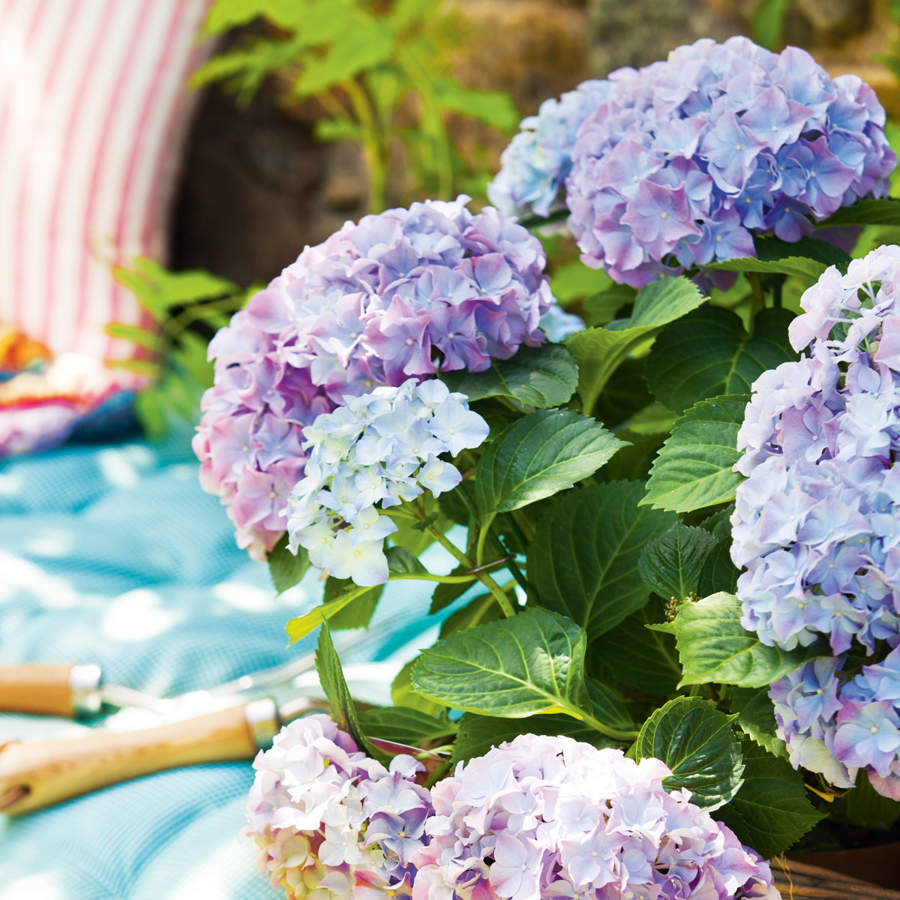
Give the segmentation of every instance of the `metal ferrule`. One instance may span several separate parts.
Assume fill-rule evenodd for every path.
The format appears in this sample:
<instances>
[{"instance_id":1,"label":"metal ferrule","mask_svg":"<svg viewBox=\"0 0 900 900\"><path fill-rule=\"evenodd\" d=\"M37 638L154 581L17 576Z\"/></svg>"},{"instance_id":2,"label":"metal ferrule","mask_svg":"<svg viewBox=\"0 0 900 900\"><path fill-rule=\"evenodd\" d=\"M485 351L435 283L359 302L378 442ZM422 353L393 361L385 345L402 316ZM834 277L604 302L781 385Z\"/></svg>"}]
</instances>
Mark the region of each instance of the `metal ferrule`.
<instances>
[{"instance_id":1,"label":"metal ferrule","mask_svg":"<svg viewBox=\"0 0 900 900\"><path fill-rule=\"evenodd\" d=\"M101 675L101 670L99 666L94 664L73 665L69 674L69 684L73 713L77 716L94 716L100 711L102 700L100 691Z\"/></svg>"},{"instance_id":2,"label":"metal ferrule","mask_svg":"<svg viewBox=\"0 0 900 900\"><path fill-rule=\"evenodd\" d=\"M270 698L262 698L249 702L245 707L245 717L255 744L258 749L268 749L271 745L274 737L280 729L277 706L274 700Z\"/></svg>"}]
</instances>

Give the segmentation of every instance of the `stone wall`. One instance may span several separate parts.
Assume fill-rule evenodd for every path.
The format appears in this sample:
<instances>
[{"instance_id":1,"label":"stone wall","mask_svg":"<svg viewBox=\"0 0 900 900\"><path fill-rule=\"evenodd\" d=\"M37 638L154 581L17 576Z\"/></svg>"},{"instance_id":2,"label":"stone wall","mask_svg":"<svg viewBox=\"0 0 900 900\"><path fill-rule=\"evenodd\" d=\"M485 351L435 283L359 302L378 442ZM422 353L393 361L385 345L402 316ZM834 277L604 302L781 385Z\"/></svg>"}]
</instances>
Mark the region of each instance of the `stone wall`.
<instances>
[{"instance_id":1,"label":"stone wall","mask_svg":"<svg viewBox=\"0 0 900 900\"><path fill-rule=\"evenodd\" d=\"M365 163L358 146L347 142L320 144L312 137L317 107L280 102L277 86L269 85L244 109L220 89L211 89L204 97L192 136L174 225L173 263L177 268L204 267L244 284L271 279L307 244L320 241L347 220L363 215L367 205ZM451 0L463 16L465 35L453 64L459 77L468 84L510 92L523 114L533 113L545 97L556 96L588 77L599 77L623 65L639 66L663 57L672 47L707 36L722 40L735 33L749 33L756 0L472 0ZM808 48L834 75L853 71L872 85L891 114L900 118L900 82L877 58L890 52L900 30L887 13L887 0L792 0L785 36L788 42ZM505 141L473 122L459 121L454 126L461 145L485 147L496 162Z\"/></svg>"}]
</instances>

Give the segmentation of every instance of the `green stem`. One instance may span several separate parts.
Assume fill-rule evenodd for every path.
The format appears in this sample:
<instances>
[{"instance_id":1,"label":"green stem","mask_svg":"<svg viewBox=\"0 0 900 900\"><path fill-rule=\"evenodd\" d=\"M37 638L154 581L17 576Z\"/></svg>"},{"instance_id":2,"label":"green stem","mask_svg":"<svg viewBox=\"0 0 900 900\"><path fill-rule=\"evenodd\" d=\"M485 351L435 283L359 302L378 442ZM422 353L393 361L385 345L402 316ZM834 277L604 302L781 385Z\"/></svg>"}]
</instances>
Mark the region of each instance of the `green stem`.
<instances>
[{"instance_id":1,"label":"green stem","mask_svg":"<svg viewBox=\"0 0 900 900\"><path fill-rule=\"evenodd\" d=\"M394 519L405 519L405 520L418 522L422 520L424 516L418 516L413 513L403 510L403 508L398 506L399 507L392 507L385 511L389 518Z\"/></svg>"},{"instance_id":2,"label":"green stem","mask_svg":"<svg viewBox=\"0 0 900 900\"><path fill-rule=\"evenodd\" d=\"M385 207L387 174L386 152L383 147L379 129L368 98L363 90L354 80L350 79L342 84L352 105L353 111L362 129L364 137L363 145L369 165L371 181L370 198L370 210L379 211Z\"/></svg>"},{"instance_id":3,"label":"green stem","mask_svg":"<svg viewBox=\"0 0 900 900\"><path fill-rule=\"evenodd\" d=\"M477 566L481 566L484 558L484 550L486 540L491 531L493 517L481 524L476 545L476 553L475 558Z\"/></svg>"},{"instance_id":4,"label":"green stem","mask_svg":"<svg viewBox=\"0 0 900 900\"><path fill-rule=\"evenodd\" d=\"M638 735L638 731L625 731L613 728L603 723L592 715L581 708L572 704L565 704L562 708L570 715L584 722L599 733L617 741L633 741Z\"/></svg>"},{"instance_id":5,"label":"green stem","mask_svg":"<svg viewBox=\"0 0 900 900\"><path fill-rule=\"evenodd\" d=\"M532 589L524 574L517 563L514 554L508 553L508 557L507 568L513 576L513 581L519 585L526 594L527 598L531 601L536 601ZM495 537L494 539L501 551L505 553L506 549L499 538Z\"/></svg>"},{"instance_id":6,"label":"green stem","mask_svg":"<svg viewBox=\"0 0 900 900\"><path fill-rule=\"evenodd\" d=\"M444 576L431 573L423 573L398 574L394 574L390 576L390 581L403 580L420 580L438 582L448 584L460 584L474 582L477 578L477 574L469 575L446 575Z\"/></svg>"},{"instance_id":7,"label":"green stem","mask_svg":"<svg viewBox=\"0 0 900 900\"><path fill-rule=\"evenodd\" d=\"M765 306L765 296L762 283L762 278L758 272L745 273L751 288L751 307L750 322L751 328L756 316Z\"/></svg>"},{"instance_id":8,"label":"green stem","mask_svg":"<svg viewBox=\"0 0 900 900\"><path fill-rule=\"evenodd\" d=\"M534 599L532 589L517 563L515 558L515 554L511 553L498 536L488 527L489 531L494 543L501 555L510 557L507 566L514 579L525 592L529 599ZM458 493L475 521L478 519L478 513L466 490L461 486ZM514 513L510 513L508 518L522 544L526 546L529 542L525 537L519 525L514 518ZM478 553L483 553L483 543L484 527L479 535Z\"/></svg>"},{"instance_id":9,"label":"green stem","mask_svg":"<svg viewBox=\"0 0 900 900\"><path fill-rule=\"evenodd\" d=\"M783 304L783 289L785 277L783 276L776 276L773 285L773 306L776 308L781 308Z\"/></svg>"},{"instance_id":10,"label":"green stem","mask_svg":"<svg viewBox=\"0 0 900 900\"><path fill-rule=\"evenodd\" d=\"M505 617L511 617L515 615L515 611L509 598L501 589L499 585L486 573L482 571L478 571L473 574L489 591L498 603ZM439 529L429 526L427 530L435 540L456 558L458 562L470 569L476 569L475 565L470 558L446 537Z\"/></svg>"}]
</instances>

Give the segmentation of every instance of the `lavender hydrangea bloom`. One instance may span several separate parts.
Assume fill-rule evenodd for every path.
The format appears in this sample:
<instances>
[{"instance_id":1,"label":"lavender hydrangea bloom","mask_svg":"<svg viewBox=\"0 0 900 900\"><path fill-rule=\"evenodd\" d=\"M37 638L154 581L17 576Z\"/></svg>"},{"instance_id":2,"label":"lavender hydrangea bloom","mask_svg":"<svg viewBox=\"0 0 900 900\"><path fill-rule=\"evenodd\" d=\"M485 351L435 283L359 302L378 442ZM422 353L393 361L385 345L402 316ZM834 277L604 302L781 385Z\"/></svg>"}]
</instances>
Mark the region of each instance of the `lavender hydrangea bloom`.
<instances>
[{"instance_id":1,"label":"lavender hydrangea bloom","mask_svg":"<svg viewBox=\"0 0 900 900\"><path fill-rule=\"evenodd\" d=\"M520 125L520 130L502 154L500 171L488 187L489 201L505 214L517 216L530 215L546 216L565 205L561 193L572 166L572 153L578 131L583 121L607 95L610 85L605 81L593 80L582 83L576 90L563 94L559 100L547 99L542 103L537 115L525 118Z\"/></svg>"},{"instance_id":2,"label":"lavender hydrangea bloom","mask_svg":"<svg viewBox=\"0 0 900 900\"><path fill-rule=\"evenodd\" d=\"M296 552L298 545L306 548L311 562L339 578L349 578L359 585L378 585L388 580L388 565L383 548L384 538L397 529L388 517L379 515L377 505L384 508L414 499L427 489L436 496L457 486L462 477L453 465L439 458L440 453L456 454L479 446L489 434L488 424L476 413L469 410L465 394L451 393L442 381L409 379L398 387L383 386L360 396L347 398L345 405L317 418L305 431L309 453L304 476L291 493L286 512L290 551Z\"/></svg>"},{"instance_id":3,"label":"lavender hydrangea bloom","mask_svg":"<svg viewBox=\"0 0 900 900\"><path fill-rule=\"evenodd\" d=\"M261 559L286 530L285 505L304 468L303 430L320 415L379 384L397 385L412 377L420 380L451 369L484 370L492 358L509 359L521 346L542 344L541 318L554 302L544 271L545 257L539 241L512 220L490 207L475 215L466 208L467 196L452 202L429 201L363 218L358 224L349 223L319 246L309 247L221 330L210 344L210 357L215 359L215 385L203 396L203 417L193 444L200 461L203 488L220 496L236 526L238 543Z\"/></svg>"},{"instance_id":4,"label":"lavender hydrangea bloom","mask_svg":"<svg viewBox=\"0 0 900 900\"><path fill-rule=\"evenodd\" d=\"M612 748L601 750L565 737L523 735L463 765L431 789L434 814L424 825L430 839L413 861L418 870L413 886L414 900L450 900L454 898L537 900L547 897L573 898L640 897L661 900L700 896L714 900L737 897L778 898L768 865L741 843L730 830L689 801L689 791L665 792L661 780L672 773L660 760L644 759L639 765Z\"/></svg>"},{"instance_id":5,"label":"lavender hydrangea bloom","mask_svg":"<svg viewBox=\"0 0 900 900\"><path fill-rule=\"evenodd\" d=\"M896 159L884 135L885 114L870 87L854 76L832 78L803 51L792 47L776 55L739 36L720 44L707 39L674 50L666 60L640 69L619 69L602 82L590 82L555 104L551 100L507 149L492 194L512 212L533 211L545 216L553 206L562 172L571 164L565 187L570 226L588 265L604 268L615 280L640 288L657 277L732 257L755 255L752 232L771 232L789 242L812 232L813 223L866 195L885 196Z\"/></svg>"},{"instance_id":6,"label":"lavender hydrangea bloom","mask_svg":"<svg viewBox=\"0 0 900 900\"><path fill-rule=\"evenodd\" d=\"M837 759L832 750L836 727L836 716L843 707L839 697L840 685L837 675L842 665L839 658L821 658L806 664L773 684L768 694L773 703L778 734L786 743L792 766L823 774L830 784L843 788L854 787L858 767L847 765Z\"/></svg>"},{"instance_id":7,"label":"lavender hydrangea bloom","mask_svg":"<svg viewBox=\"0 0 900 900\"><path fill-rule=\"evenodd\" d=\"M894 305L900 283L900 247L886 245L851 263L845 276L832 267L802 296L803 313L790 324L792 346L806 355L765 373L756 381L737 440L743 455L735 468L748 477L738 488L732 524L732 560L745 570L737 581L745 628L756 631L763 643L791 649L826 635L835 657L810 662L771 687L779 733L787 743L792 764L821 773L835 786L852 787L858 770L864 770L878 792L900 798L900 505L900 467L893 465L900 451L900 309ZM847 667L847 652L857 644L877 660L857 673Z\"/></svg>"},{"instance_id":8,"label":"lavender hydrangea bloom","mask_svg":"<svg viewBox=\"0 0 900 900\"><path fill-rule=\"evenodd\" d=\"M254 762L256 774L247 805L248 834L255 838L260 869L268 874L272 887L284 889L288 900L354 898L410 897L415 870L410 860L426 840L423 824L432 811L429 792L412 779L423 766L409 756L394 757L389 770L359 751L352 739L324 715L315 715L292 721L275 737L272 749L260 753Z\"/></svg>"},{"instance_id":9,"label":"lavender hydrangea bloom","mask_svg":"<svg viewBox=\"0 0 900 900\"><path fill-rule=\"evenodd\" d=\"M882 247L850 265L846 276L830 268L801 299L805 312L791 323L790 336L796 350L810 349L799 361L786 363L758 378L737 441L743 456L736 468L748 478L738 489L732 524L732 560L745 569L737 583L745 627L756 632L764 643L792 649L826 635L836 656L858 642L871 654L880 640L895 648L900 642L900 506L900 471L892 465L900 448L900 360L894 348L900 314L893 304L900 278L900 247Z\"/></svg>"}]
</instances>

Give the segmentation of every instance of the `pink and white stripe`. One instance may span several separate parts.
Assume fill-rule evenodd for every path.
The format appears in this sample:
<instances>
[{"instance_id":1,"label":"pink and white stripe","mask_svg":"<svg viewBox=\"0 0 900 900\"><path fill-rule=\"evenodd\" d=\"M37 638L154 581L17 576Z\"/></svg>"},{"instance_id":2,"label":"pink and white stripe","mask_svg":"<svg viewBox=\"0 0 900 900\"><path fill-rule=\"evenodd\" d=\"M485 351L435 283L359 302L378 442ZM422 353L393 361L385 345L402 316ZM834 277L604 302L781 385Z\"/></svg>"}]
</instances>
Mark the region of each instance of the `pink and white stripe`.
<instances>
[{"instance_id":1,"label":"pink and white stripe","mask_svg":"<svg viewBox=\"0 0 900 900\"><path fill-rule=\"evenodd\" d=\"M211 47L196 40L211 0L0 0L0 325L11 325L48 344L54 352L74 351L102 358L120 358L134 353L134 345L108 338L103 327L112 321L147 325L135 298L112 280L109 264L146 254L164 262L167 216L182 145L195 97L185 83L189 74L208 54Z\"/></svg>"}]
</instances>

